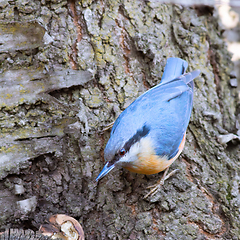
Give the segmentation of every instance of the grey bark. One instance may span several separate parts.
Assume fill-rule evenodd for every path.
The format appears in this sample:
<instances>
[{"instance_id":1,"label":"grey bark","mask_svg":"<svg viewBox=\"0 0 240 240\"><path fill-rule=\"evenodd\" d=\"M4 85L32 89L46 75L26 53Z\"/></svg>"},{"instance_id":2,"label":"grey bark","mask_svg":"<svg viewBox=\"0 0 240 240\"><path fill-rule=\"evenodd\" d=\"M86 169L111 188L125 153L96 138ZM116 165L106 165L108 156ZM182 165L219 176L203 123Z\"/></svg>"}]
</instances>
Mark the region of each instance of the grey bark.
<instances>
[{"instance_id":1,"label":"grey bark","mask_svg":"<svg viewBox=\"0 0 240 240\"><path fill-rule=\"evenodd\" d=\"M1 64L0 87L0 180L0 225L2 230L11 227L37 229L49 215L60 213L67 214L79 220L84 230L86 239L240 239L240 193L239 138L236 134L239 127L239 113L236 88L230 86L232 66L231 59L222 36L224 31L219 24L217 14L214 9L161 4L156 1L129 1L125 0L113 1L26 1L0 1L0 28L0 58ZM122 169L109 174L98 185L94 181L104 164L103 153L104 147L109 137L109 131L102 132L103 128L112 121L138 96L159 82L168 57L181 57L189 62L189 70L201 69L201 76L195 80L195 95L193 112L187 134L186 146L180 158L171 166L172 170L177 168L181 171L165 182L163 188L153 197L144 200L143 196L147 193L146 187L155 183L162 173L150 176L134 174Z\"/></svg>"},{"instance_id":2,"label":"grey bark","mask_svg":"<svg viewBox=\"0 0 240 240\"><path fill-rule=\"evenodd\" d=\"M24 240L28 239L35 240L48 240L51 238L42 235L41 233L37 233L32 230L12 229L7 229L6 231L1 233L0 238L2 240Z\"/></svg>"}]
</instances>

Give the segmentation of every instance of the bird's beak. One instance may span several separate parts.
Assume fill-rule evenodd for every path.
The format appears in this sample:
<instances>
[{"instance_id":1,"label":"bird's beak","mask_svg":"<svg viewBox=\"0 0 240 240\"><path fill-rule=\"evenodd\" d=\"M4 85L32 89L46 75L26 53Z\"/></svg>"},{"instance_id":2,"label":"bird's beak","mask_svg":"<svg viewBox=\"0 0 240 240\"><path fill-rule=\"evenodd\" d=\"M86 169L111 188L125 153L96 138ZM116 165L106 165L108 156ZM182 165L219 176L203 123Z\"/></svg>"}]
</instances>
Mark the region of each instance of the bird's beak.
<instances>
[{"instance_id":1,"label":"bird's beak","mask_svg":"<svg viewBox=\"0 0 240 240\"><path fill-rule=\"evenodd\" d=\"M114 168L116 166L114 164L110 166L109 167L109 162L107 162L102 170L96 179L97 182L102 178Z\"/></svg>"}]
</instances>

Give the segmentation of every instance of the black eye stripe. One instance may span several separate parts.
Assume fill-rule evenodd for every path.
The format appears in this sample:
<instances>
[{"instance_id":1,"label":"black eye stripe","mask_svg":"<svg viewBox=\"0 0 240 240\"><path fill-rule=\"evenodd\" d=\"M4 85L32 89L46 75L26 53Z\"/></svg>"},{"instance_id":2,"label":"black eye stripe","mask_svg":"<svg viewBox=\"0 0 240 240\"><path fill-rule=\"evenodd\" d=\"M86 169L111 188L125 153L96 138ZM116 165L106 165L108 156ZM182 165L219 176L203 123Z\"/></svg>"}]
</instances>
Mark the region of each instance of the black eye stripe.
<instances>
[{"instance_id":1,"label":"black eye stripe","mask_svg":"<svg viewBox=\"0 0 240 240\"><path fill-rule=\"evenodd\" d=\"M112 160L113 161L109 161L109 166L113 165L116 162L124 155L128 152L132 145L138 142L150 132L150 128L147 126L145 125L141 128L143 129L138 130L125 144L123 148L121 150L117 152ZM124 149L125 153L122 155L121 156L120 151L122 150Z\"/></svg>"},{"instance_id":2,"label":"black eye stripe","mask_svg":"<svg viewBox=\"0 0 240 240\"><path fill-rule=\"evenodd\" d=\"M148 126L144 125L143 128L137 131L136 134L134 134L132 138L131 138L125 143L124 148L126 152L128 152L132 145L135 144L135 143L140 141L140 139L144 137L149 133L150 129Z\"/></svg>"}]
</instances>

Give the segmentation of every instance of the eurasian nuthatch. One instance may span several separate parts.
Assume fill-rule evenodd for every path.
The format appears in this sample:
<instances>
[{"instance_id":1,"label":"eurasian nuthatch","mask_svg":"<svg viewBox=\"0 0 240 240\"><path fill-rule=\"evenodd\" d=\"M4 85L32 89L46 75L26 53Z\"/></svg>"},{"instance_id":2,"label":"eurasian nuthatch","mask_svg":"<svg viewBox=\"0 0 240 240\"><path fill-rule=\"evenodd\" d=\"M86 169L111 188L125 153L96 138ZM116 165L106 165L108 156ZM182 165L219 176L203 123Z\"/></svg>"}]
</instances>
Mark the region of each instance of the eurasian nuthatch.
<instances>
[{"instance_id":1,"label":"eurasian nuthatch","mask_svg":"<svg viewBox=\"0 0 240 240\"><path fill-rule=\"evenodd\" d=\"M193 81L201 72L198 70L185 74L188 63L182 59L176 58L169 58L165 67L163 75L160 83L143 94L139 97L128 107L122 112L115 122L112 128L110 138L104 151L104 157L107 162L95 181L99 180L116 167L122 167L132 172L144 174L154 174L162 171L168 168L182 152L184 146L186 130L189 122L193 104L193 90L194 86Z\"/></svg>"}]
</instances>

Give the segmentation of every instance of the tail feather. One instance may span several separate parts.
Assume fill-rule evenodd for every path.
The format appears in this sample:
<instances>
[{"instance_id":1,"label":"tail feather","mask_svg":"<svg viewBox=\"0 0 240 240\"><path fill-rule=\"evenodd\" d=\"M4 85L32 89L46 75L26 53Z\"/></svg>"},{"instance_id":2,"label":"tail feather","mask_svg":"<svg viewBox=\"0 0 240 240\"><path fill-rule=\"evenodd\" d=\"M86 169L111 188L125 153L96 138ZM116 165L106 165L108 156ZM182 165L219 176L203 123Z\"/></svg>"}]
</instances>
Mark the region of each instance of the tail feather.
<instances>
[{"instance_id":1,"label":"tail feather","mask_svg":"<svg viewBox=\"0 0 240 240\"><path fill-rule=\"evenodd\" d=\"M180 80L184 81L187 85L188 84L200 74L200 70L197 70L190 72L180 76L173 80Z\"/></svg>"},{"instance_id":2,"label":"tail feather","mask_svg":"<svg viewBox=\"0 0 240 240\"><path fill-rule=\"evenodd\" d=\"M164 71L161 81L161 84L164 83L168 82L184 74L188 66L188 64L186 61L179 58L168 58L167 61Z\"/></svg>"}]
</instances>

